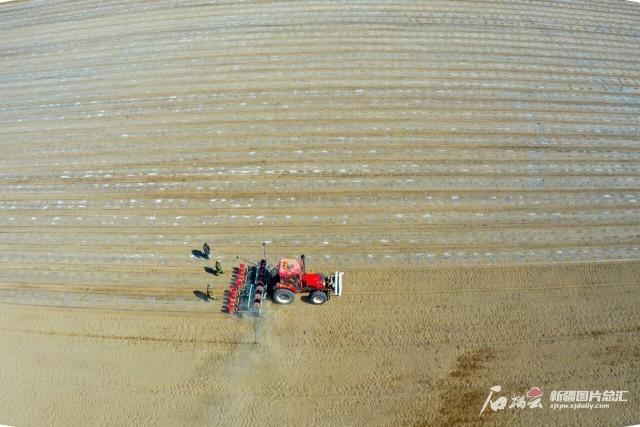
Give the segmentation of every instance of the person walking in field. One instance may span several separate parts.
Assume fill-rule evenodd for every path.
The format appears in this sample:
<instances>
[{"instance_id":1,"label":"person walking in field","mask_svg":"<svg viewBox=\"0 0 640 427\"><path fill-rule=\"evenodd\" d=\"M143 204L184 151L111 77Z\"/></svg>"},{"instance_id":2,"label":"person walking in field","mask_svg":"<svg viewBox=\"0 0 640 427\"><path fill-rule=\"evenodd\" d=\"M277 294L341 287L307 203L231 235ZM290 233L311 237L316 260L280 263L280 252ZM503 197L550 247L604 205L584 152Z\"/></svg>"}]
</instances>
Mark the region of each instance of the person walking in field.
<instances>
[{"instance_id":1,"label":"person walking in field","mask_svg":"<svg viewBox=\"0 0 640 427\"><path fill-rule=\"evenodd\" d=\"M207 242L205 242L203 246L203 252L206 258L206 259L210 259L211 249Z\"/></svg>"}]
</instances>

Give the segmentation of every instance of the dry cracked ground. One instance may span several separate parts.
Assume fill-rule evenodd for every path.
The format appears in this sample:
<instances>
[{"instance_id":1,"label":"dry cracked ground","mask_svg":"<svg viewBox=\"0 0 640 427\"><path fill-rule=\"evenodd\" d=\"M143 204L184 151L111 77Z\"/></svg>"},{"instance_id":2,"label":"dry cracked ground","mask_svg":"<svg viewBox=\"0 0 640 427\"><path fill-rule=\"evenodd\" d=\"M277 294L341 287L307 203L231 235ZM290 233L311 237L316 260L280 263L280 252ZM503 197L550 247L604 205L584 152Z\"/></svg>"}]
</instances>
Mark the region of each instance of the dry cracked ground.
<instances>
[{"instance_id":1,"label":"dry cracked ground","mask_svg":"<svg viewBox=\"0 0 640 427\"><path fill-rule=\"evenodd\" d=\"M627 425L640 422L640 84L640 6L626 1L381 1L108 1L23 0L0 3L0 423L15 425L385 425ZM285 307L268 304L258 323L223 314L221 298L230 274L214 277L203 270L207 263L191 254L207 240L228 271L239 258L256 260L266 240L269 259L303 253L315 271L345 270L345 294L318 308L300 301ZM624 390L627 400L597 409L555 410L550 407L552 390ZM479 412L493 384L511 399L535 386L543 390L543 407ZM211 283L218 300L206 303L193 294Z\"/></svg>"}]
</instances>

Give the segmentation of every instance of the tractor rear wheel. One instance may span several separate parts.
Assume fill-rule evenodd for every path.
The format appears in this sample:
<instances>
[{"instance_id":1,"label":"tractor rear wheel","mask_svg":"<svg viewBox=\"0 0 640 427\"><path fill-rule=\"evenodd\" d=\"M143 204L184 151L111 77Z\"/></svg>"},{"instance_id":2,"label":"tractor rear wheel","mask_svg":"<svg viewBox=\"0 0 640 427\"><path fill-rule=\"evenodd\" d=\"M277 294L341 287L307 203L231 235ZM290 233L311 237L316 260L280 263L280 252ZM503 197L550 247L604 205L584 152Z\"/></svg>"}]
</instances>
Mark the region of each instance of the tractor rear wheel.
<instances>
[{"instance_id":1,"label":"tractor rear wheel","mask_svg":"<svg viewBox=\"0 0 640 427\"><path fill-rule=\"evenodd\" d=\"M273 298L276 303L281 304L290 304L294 301L295 297L295 295L291 290L283 288L279 288L281 289L276 289L273 294Z\"/></svg>"},{"instance_id":2,"label":"tractor rear wheel","mask_svg":"<svg viewBox=\"0 0 640 427\"><path fill-rule=\"evenodd\" d=\"M327 300L327 295L325 292L319 291L315 291L310 294L310 295L309 299L312 304L319 305L325 303Z\"/></svg>"}]
</instances>

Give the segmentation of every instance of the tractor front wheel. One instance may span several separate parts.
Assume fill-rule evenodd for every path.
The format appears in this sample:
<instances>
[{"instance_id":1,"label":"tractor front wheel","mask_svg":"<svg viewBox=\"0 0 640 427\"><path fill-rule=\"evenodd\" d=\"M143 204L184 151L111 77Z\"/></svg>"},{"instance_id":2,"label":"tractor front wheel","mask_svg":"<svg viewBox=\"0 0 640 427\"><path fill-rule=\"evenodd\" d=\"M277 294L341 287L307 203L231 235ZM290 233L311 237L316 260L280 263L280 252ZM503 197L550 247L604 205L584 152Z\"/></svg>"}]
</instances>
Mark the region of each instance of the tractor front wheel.
<instances>
[{"instance_id":1,"label":"tractor front wheel","mask_svg":"<svg viewBox=\"0 0 640 427\"><path fill-rule=\"evenodd\" d=\"M275 290L273 296L274 301L279 304L290 304L294 301L295 297L295 295L291 290L283 288L280 288Z\"/></svg>"},{"instance_id":2,"label":"tractor front wheel","mask_svg":"<svg viewBox=\"0 0 640 427\"><path fill-rule=\"evenodd\" d=\"M312 304L319 305L325 303L327 300L327 295L325 292L319 291L315 291L310 294L309 299Z\"/></svg>"}]
</instances>

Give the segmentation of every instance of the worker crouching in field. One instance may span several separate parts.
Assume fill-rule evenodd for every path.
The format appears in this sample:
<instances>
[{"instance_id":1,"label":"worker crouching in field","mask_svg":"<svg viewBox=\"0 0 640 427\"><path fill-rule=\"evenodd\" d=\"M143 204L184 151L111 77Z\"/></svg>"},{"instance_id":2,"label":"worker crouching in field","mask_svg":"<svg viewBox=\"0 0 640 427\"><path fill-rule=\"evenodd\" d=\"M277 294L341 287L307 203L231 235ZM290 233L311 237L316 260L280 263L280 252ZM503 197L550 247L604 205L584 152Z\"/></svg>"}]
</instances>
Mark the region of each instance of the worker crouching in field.
<instances>
[{"instance_id":1,"label":"worker crouching in field","mask_svg":"<svg viewBox=\"0 0 640 427\"><path fill-rule=\"evenodd\" d=\"M213 287L209 284L207 284L206 289L206 295L209 301L210 300L215 300L215 296L213 295L212 290Z\"/></svg>"},{"instance_id":2,"label":"worker crouching in field","mask_svg":"<svg viewBox=\"0 0 640 427\"><path fill-rule=\"evenodd\" d=\"M215 274L217 275L224 274L224 272L221 266L220 258L218 258L216 259L215 268Z\"/></svg>"}]
</instances>

